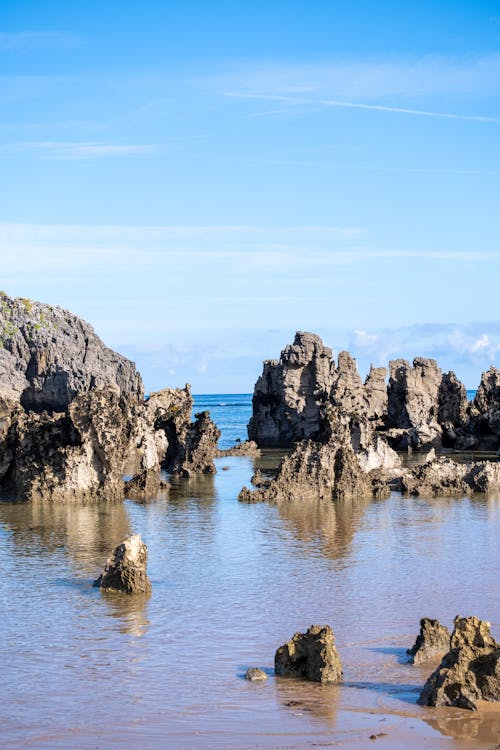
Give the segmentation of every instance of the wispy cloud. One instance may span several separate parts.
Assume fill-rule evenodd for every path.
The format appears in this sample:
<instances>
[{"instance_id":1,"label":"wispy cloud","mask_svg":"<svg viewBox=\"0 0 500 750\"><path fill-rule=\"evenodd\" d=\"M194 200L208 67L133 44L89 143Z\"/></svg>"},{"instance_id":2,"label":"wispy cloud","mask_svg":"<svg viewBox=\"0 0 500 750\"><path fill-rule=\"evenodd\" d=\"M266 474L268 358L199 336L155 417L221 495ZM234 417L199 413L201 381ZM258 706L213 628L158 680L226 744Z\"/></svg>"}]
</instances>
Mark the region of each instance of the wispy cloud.
<instances>
[{"instance_id":1,"label":"wispy cloud","mask_svg":"<svg viewBox=\"0 0 500 750\"><path fill-rule=\"evenodd\" d=\"M325 108L341 108L367 110L380 112L420 116L453 120L461 120L488 123L500 123L500 118L482 115L474 115L443 112L377 104L369 104L365 103L321 98L297 97L256 93L252 94L230 91L225 91L225 95L233 98L252 99L278 102L295 106L311 106ZM271 110L270 114L275 114L277 110Z\"/></svg>"},{"instance_id":2,"label":"wispy cloud","mask_svg":"<svg viewBox=\"0 0 500 750\"><path fill-rule=\"evenodd\" d=\"M160 145L142 144L122 144L87 141L68 142L64 141L36 141L32 142L20 142L0 147L0 151L7 152L28 150L34 152L40 159L51 160L82 160L106 158L150 155L159 153L162 149Z\"/></svg>"},{"instance_id":3,"label":"wispy cloud","mask_svg":"<svg viewBox=\"0 0 500 750\"><path fill-rule=\"evenodd\" d=\"M72 33L63 31L27 31L5 32L7 31L0 32L0 52L5 51L27 52L30 51L44 51L51 48L67 49L72 48L81 44L81 39L76 35Z\"/></svg>"}]
</instances>

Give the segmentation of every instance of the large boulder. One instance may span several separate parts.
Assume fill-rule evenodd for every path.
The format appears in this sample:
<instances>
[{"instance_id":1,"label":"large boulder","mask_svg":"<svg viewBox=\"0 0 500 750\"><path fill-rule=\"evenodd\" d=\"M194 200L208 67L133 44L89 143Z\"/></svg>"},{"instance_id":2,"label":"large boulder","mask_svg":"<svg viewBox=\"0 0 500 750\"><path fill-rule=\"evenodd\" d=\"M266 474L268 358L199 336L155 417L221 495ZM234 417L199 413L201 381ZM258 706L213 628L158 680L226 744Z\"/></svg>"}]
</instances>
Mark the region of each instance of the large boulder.
<instances>
[{"instance_id":1,"label":"large boulder","mask_svg":"<svg viewBox=\"0 0 500 750\"><path fill-rule=\"evenodd\" d=\"M62 412L78 394L96 388L109 390L118 395L139 400L143 398L142 380L133 363L105 346L88 323L72 313L57 307L21 298L12 298L0 292L0 395L15 402L20 402L26 410Z\"/></svg>"},{"instance_id":2,"label":"large boulder","mask_svg":"<svg viewBox=\"0 0 500 750\"><path fill-rule=\"evenodd\" d=\"M417 665L441 657L448 652L450 645L450 634L447 628L440 624L438 620L429 618L422 618L420 622L420 631L413 646L407 650L411 663Z\"/></svg>"},{"instance_id":3,"label":"large boulder","mask_svg":"<svg viewBox=\"0 0 500 750\"><path fill-rule=\"evenodd\" d=\"M332 629L329 625L313 625L304 633L297 633L276 651L275 658L275 673L280 676L288 676L323 683L337 683L342 681L343 675L343 670L341 661L335 645L335 639Z\"/></svg>"},{"instance_id":4,"label":"large boulder","mask_svg":"<svg viewBox=\"0 0 500 750\"><path fill-rule=\"evenodd\" d=\"M500 646L490 634L490 624L475 617L461 618L457 616L454 623L455 627L450 640L450 648L439 666L426 682L418 700L421 705L430 706L449 706L477 710L477 700L500 701Z\"/></svg>"},{"instance_id":5,"label":"large boulder","mask_svg":"<svg viewBox=\"0 0 500 750\"><path fill-rule=\"evenodd\" d=\"M111 556L107 561L103 572L94 582L94 586L109 591L120 591L128 594L145 593L151 593L151 584L147 574L147 562L148 552L147 547L139 535L135 534L127 538L115 548Z\"/></svg>"}]
</instances>

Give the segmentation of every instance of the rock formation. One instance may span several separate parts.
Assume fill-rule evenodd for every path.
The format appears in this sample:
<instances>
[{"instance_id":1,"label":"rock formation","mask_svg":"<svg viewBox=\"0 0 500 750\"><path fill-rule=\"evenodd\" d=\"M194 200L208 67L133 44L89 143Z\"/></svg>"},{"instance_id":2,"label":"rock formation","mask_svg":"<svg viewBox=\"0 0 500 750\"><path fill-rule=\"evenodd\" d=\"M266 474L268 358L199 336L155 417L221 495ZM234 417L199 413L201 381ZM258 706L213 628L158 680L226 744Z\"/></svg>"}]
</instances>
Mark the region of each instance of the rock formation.
<instances>
[{"instance_id":1,"label":"rock formation","mask_svg":"<svg viewBox=\"0 0 500 750\"><path fill-rule=\"evenodd\" d=\"M443 374L435 360L421 357L414 358L412 365L402 358L389 362L389 383L385 384L386 370L372 366L364 384L358 372L355 359L347 352L339 352L337 365L329 349L316 334L298 332L293 343L282 351L279 361L269 360L264 363L263 373L256 383L253 399L253 413L248 428L249 437L260 447L290 447L305 438L324 442L325 416L330 405L366 419L379 431L384 432L392 448L399 450L427 450L432 447L464 450L475 449L497 451L500 447L500 372L493 367L483 375L474 403L469 405L465 388L453 372Z\"/></svg>"},{"instance_id":2,"label":"rock formation","mask_svg":"<svg viewBox=\"0 0 500 750\"><path fill-rule=\"evenodd\" d=\"M421 705L432 706L452 706L477 710L477 700L500 701L500 645L491 637L490 624L475 617L461 618L457 616L454 623L455 627L450 640L450 650L444 657L440 665L426 682L418 700Z\"/></svg>"},{"instance_id":3,"label":"rock formation","mask_svg":"<svg viewBox=\"0 0 500 750\"><path fill-rule=\"evenodd\" d=\"M378 470L391 470L401 465L399 457L379 436L375 436L367 421L352 417L331 406L328 412L325 442L303 441L297 445L291 453L283 458L278 468L276 478L267 482L259 475L260 488L253 491L243 488L238 499L243 502L258 502L262 501L277 502L292 500L297 497L314 496L322 499L335 500L358 496L387 495L389 491L383 477Z\"/></svg>"},{"instance_id":4,"label":"rock formation","mask_svg":"<svg viewBox=\"0 0 500 750\"><path fill-rule=\"evenodd\" d=\"M442 656L447 653L450 647L450 634L447 628L439 623L437 619L422 618L420 622L420 631L412 648L407 650L411 663L417 665Z\"/></svg>"},{"instance_id":5,"label":"rock formation","mask_svg":"<svg viewBox=\"0 0 500 750\"><path fill-rule=\"evenodd\" d=\"M287 642L276 651L275 658L275 674L282 676L289 676L324 683L336 683L342 681L343 675L342 664L335 645L335 640L332 628L328 625L321 626L313 625L304 633L297 633Z\"/></svg>"},{"instance_id":6,"label":"rock formation","mask_svg":"<svg viewBox=\"0 0 500 750\"><path fill-rule=\"evenodd\" d=\"M132 363L104 346L87 323L67 311L27 300L12 299L0 293L0 488L14 491L19 499L38 501L123 499L124 490L123 475L126 464L135 463L137 473L126 488L130 496L144 498L155 495L161 485L161 469L187 476L200 472L213 472L219 432L206 413L197 416L195 423L190 423L193 401L189 389L167 389L154 394L145 402L141 378Z\"/></svg>"},{"instance_id":7,"label":"rock formation","mask_svg":"<svg viewBox=\"0 0 500 750\"><path fill-rule=\"evenodd\" d=\"M115 548L111 556L106 563L104 571L94 582L94 586L106 590L120 591L128 594L141 593L149 593L151 589L151 584L147 575L147 562L148 552L147 547L139 535L135 534L127 538Z\"/></svg>"},{"instance_id":8,"label":"rock formation","mask_svg":"<svg viewBox=\"0 0 500 750\"><path fill-rule=\"evenodd\" d=\"M267 680L267 675L264 671L259 668L252 667L247 670L245 674L245 679L249 681L256 682L261 682Z\"/></svg>"},{"instance_id":9,"label":"rock formation","mask_svg":"<svg viewBox=\"0 0 500 750\"><path fill-rule=\"evenodd\" d=\"M262 453L255 442L251 440L240 442L238 442L233 446L227 449L219 449L217 452L217 457L238 456L244 456L259 457Z\"/></svg>"},{"instance_id":10,"label":"rock formation","mask_svg":"<svg viewBox=\"0 0 500 750\"><path fill-rule=\"evenodd\" d=\"M443 495L466 495L476 492L490 492L500 489L500 463L488 461L470 462L460 463L446 457L442 457L418 465L409 471L404 472L401 478L401 489L404 495L417 495L431 497Z\"/></svg>"},{"instance_id":11,"label":"rock formation","mask_svg":"<svg viewBox=\"0 0 500 750\"><path fill-rule=\"evenodd\" d=\"M141 379L133 363L105 346L89 324L66 310L26 299L14 299L0 292L0 394L14 402L20 402L27 411L63 411L79 393L86 392L94 388L109 390L119 395L138 400L143 399L143 388Z\"/></svg>"}]
</instances>

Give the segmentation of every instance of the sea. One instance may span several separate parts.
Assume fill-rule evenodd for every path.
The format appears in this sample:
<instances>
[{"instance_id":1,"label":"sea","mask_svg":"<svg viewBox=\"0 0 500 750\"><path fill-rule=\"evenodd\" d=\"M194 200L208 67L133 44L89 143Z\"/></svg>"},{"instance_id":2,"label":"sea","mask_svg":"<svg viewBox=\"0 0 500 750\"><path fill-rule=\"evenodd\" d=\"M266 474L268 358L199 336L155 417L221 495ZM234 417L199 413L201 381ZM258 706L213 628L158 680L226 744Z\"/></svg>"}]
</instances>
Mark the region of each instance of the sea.
<instances>
[{"instance_id":1,"label":"sea","mask_svg":"<svg viewBox=\"0 0 500 750\"><path fill-rule=\"evenodd\" d=\"M500 743L500 712L497 705L481 706L479 712L445 708L424 708L416 704L420 689L436 664L411 666L405 650L413 644L422 616L435 617L450 628L456 615L476 615L491 622L493 636L500 640L500 496L404 499L396 492L390 498L326 503L303 498L283 505L239 503L237 494L269 456L258 459L237 456L217 459L217 475L174 480L169 493L147 502L36 504L19 503L5 496L0 504L0 643L2 674L0 685L0 748L192 750L202 749L228 750L321 748L490 749ZM343 684L326 686L273 676L274 651L297 631L303 632L312 624L331 624L344 668ZM105 593L91 586L115 545L131 533L140 533L149 548L148 568L153 587L151 597ZM208 409L222 431L222 446L244 439L252 401L250 395L195 396L196 410ZM269 679L258 684L244 680L245 672L250 666L262 667Z\"/></svg>"}]
</instances>

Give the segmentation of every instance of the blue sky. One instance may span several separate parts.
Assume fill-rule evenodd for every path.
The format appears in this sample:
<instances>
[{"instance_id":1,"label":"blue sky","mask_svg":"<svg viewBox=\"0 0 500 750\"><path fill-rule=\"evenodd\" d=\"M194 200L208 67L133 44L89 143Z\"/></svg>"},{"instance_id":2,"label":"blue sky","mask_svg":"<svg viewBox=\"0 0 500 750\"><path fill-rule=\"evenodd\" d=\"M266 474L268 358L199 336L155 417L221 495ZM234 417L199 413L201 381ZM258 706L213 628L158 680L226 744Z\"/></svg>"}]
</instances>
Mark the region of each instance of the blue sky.
<instances>
[{"instance_id":1,"label":"blue sky","mask_svg":"<svg viewBox=\"0 0 500 750\"><path fill-rule=\"evenodd\" d=\"M264 358L276 357L297 329L318 332L335 351L349 347L363 372L398 356L434 356L445 370L454 369L469 387L476 387L481 371L500 360L498 285L500 277L500 6L492 2L261 2L243 3L216 1L74 3L2 0L0 7L0 232L1 288L15 296L27 296L69 308L89 320L104 341L136 360L148 390L190 382L195 392L251 391Z\"/></svg>"}]
</instances>

